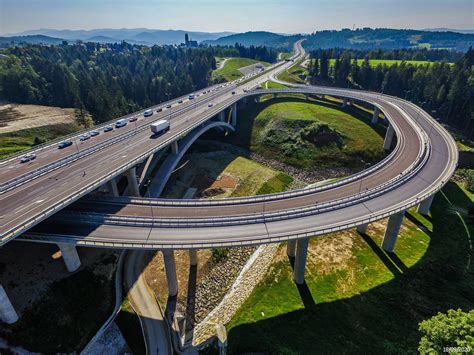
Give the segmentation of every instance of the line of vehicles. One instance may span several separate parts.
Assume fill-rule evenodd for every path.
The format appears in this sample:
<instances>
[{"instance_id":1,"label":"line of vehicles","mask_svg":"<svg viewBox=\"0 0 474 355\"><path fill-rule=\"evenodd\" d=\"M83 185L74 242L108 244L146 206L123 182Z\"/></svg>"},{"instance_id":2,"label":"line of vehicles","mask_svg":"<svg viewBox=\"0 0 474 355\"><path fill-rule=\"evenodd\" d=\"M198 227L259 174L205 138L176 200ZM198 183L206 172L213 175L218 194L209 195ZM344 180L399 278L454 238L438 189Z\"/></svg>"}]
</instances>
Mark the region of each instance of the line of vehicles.
<instances>
[{"instance_id":1,"label":"line of vehicles","mask_svg":"<svg viewBox=\"0 0 474 355\"><path fill-rule=\"evenodd\" d=\"M156 136L167 132L170 128L170 124L168 120L162 119L151 124L150 127L152 133ZM116 121L114 126L108 125L103 128L104 133L110 132L116 129L126 126L129 122L134 122L138 120L138 116L137 115L127 118L123 118ZM224 83L211 89L207 89L199 93L195 93L188 95L188 100L193 100L197 97L216 91L227 86L232 85L232 83ZM93 137L100 135L99 130L93 130L93 131L81 134L78 139L82 142L90 139ZM20 162L23 163L30 162L36 158L36 153L28 153L20 157ZM63 149L73 145L73 139L67 139L58 143L58 149ZM146 118L153 116L155 110L149 109L143 112L143 116ZM172 109L172 103L169 103L165 106L161 106L156 109L156 112L162 112L164 108L168 109ZM251 74L252 75L247 75L235 81L238 82L247 79L255 75ZM177 104L183 104L183 99L178 99ZM214 103L208 103L208 108L213 107ZM232 91L232 95L236 94L236 91Z\"/></svg>"}]
</instances>

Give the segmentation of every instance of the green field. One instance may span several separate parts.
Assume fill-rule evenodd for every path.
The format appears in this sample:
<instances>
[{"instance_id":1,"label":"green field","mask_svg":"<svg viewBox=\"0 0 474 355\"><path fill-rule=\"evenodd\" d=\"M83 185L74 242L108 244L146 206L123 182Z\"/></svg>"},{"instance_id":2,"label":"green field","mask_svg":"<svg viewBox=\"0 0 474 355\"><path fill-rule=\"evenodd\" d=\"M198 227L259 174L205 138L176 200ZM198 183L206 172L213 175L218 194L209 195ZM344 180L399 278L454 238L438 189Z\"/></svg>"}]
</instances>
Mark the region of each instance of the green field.
<instances>
[{"instance_id":1,"label":"green field","mask_svg":"<svg viewBox=\"0 0 474 355\"><path fill-rule=\"evenodd\" d=\"M23 150L29 149L35 145L35 138L38 143L49 141L74 132L81 128L74 124L58 124L56 125L46 126L42 127L27 129L9 133L0 134L0 158L17 153Z\"/></svg>"},{"instance_id":2,"label":"green field","mask_svg":"<svg viewBox=\"0 0 474 355\"><path fill-rule=\"evenodd\" d=\"M290 51L292 52L281 52L281 59L283 60L288 59L292 56L294 55L294 51Z\"/></svg>"},{"instance_id":3,"label":"green field","mask_svg":"<svg viewBox=\"0 0 474 355\"><path fill-rule=\"evenodd\" d=\"M297 286L292 279L292 269L283 248L265 277L227 326L230 353L253 353L298 354L321 353L416 353L420 336L418 329L419 322L452 308L460 308L467 311L474 307L474 282L472 270L472 239L474 225L466 218L466 211L472 204L473 195L451 181L436 197L432 207L431 216L424 218L412 209L407 213L394 253L386 253L379 248L385 224L375 223L370 226L367 235L362 236L353 230L311 239L308 257L305 285Z\"/></svg>"},{"instance_id":4,"label":"green field","mask_svg":"<svg viewBox=\"0 0 474 355\"><path fill-rule=\"evenodd\" d=\"M214 70L212 74L213 80L219 80L221 78L226 81L231 81L239 78L243 76L239 69L253 64L260 63L267 67L270 63L255 60L247 58L229 58L222 69L218 69Z\"/></svg>"},{"instance_id":5,"label":"green field","mask_svg":"<svg viewBox=\"0 0 474 355\"><path fill-rule=\"evenodd\" d=\"M374 130L370 125L370 113L353 108L342 109L338 102L312 100L308 101L295 97L284 97L265 101L248 107L239 112L239 118L236 133L228 137L233 143L265 157L308 170L343 166L356 167L363 167L367 164L379 161L385 154L382 147L382 136L384 129L381 125Z\"/></svg>"},{"instance_id":6,"label":"green field","mask_svg":"<svg viewBox=\"0 0 474 355\"><path fill-rule=\"evenodd\" d=\"M403 61L401 60L383 60L373 59L369 61L369 62L372 67L375 67L379 65L384 65L391 66L395 64L399 64ZM417 66L422 65L429 65L433 63L434 62L424 61L407 60L405 63ZM357 62L360 67L364 62L364 59L357 59ZM334 66L336 59L330 59L330 66Z\"/></svg>"}]
</instances>

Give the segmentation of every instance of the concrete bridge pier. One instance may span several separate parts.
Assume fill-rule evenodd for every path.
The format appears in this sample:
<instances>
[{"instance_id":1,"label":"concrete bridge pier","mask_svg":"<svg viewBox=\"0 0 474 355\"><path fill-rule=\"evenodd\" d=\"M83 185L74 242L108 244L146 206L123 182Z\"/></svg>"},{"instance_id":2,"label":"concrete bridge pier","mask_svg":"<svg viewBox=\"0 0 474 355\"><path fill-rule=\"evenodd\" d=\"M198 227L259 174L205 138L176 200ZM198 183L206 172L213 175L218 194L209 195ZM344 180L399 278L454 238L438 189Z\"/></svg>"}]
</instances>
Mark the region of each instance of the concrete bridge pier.
<instances>
[{"instance_id":1,"label":"concrete bridge pier","mask_svg":"<svg viewBox=\"0 0 474 355\"><path fill-rule=\"evenodd\" d=\"M224 110L220 112L219 112L218 116L218 120L222 122L225 122L225 110Z\"/></svg>"},{"instance_id":2,"label":"concrete bridge pier","mask_svg":"<svg viewBox=\"0 0 474 355\"><path fill-rule=\"evenodd\" d=\"M300 239L297 241L296 252L294 267L294 279L297 284L304 284L304 278L307 256L308 246L309 242L309 238L304 239Z\"/></svg>"},{"instance_id":3,"label":"concrete bridge pier","mask_svg":"<svg viewBox=\"0 0 474 355\"><path fill-rule=\"evenodd\" d=\"M405 211L403 211L391 216L390 215L388 222L384 237L382 243L382 249L388 252L393 253L394 249L403 220Z\"/></svg>"},{"instance_id":4,"label":"concrete bridge pier","mask_svg":"<svg viewBox=\"0 0 474 355\"><path fill-rule=\"evenodd\" d=\"M254 98L255 102L255 103L259 103L260 101L260 96L259 95L255 96L255 100Z\"/></svg>"},{"instance_id":5,"label":"concrete bridge pier","mask_svg":"<svg viewBox=\"0 0 474 355\"><path fill-rule=\"evenodd\" d=\"M347 107L348 103L348 99L347 98L343 98L343 99L342 107L344 107L342 108Z\"/></svg>"},{"instance_id":6,"label":"concrete bridge pier","mask_svg":"<svg viewBox=\"0 0 474 355\"><path fill-rule=\"evenodd\" d=\"M325 95L320 95L320 99L323 100L325 100Z\"/></svg>"},{"instance_id":7,"label":"concrete bridge pier","mask_svg":"<svg viewBox=\"0 0 474 355\"><path fill-rule=\"evenodd\" d=\"M296 255L296 246L297 242L296 240L292 240L287 242L287 255L292 258L294 258Z\"/></svg>"},{"instance_id":8,"label":"concrete bridge pier","mask_svg":"<svg viewBox=\"0 0 474 355\"><path fill-rule=\"evenodd\" d=\"M392 124L389 124L386 133L383 146L384 150L389 150L392 144L393 138L395 132L393 127Z\"/></svg>"},{"instance_id":9,"label":"concrete bridge pier","mask_svg":"<svg viewBox=\"0 0 474 355\"><path fill-rule=\"evenodd\" d=\"M190 249L189 252L190 262L190 266L197 266L198 262L198 260L197 249Z\"/></svg>"},{"instance_id":10,"label":"concrete bridge pier","mask_svg":"<svg viewBox=\"0 0 474 355\"><path fill-rule=\"evenodd\" d=\"M18 316L6 292L1 284L0 285L0 320L8 324L10 324L14 323L18 320Z\"/></svg>"},{"instance_id":11,"label":"concrete bridge pier","mask_svg":"<svg viewBox=\"0 0 474 355\"><path fill-rule=\"evenodd\" d=\"M237 103L234 103L232 106L232 112L231 125L234 127L236 127L237 123Z\"/></svg>"},{"instance_id":12,"label":"concrete bridge pier","mask_svg":"<svg viewBox=\"0 0 474 355\"><path fill-rule=\"evenodd\" d=\"M378 122L379 115L380 113L380 109L377 107L375 107L371 122L372 125L376 125Z\"/></svg>"},{"instance_id":13,"label":"concrete bridge pier","mask_svg":"<svg viewBox=\"0 0 474 355\"><path fill-rule=\"evenodd\" d=\"M126 174L128 183L128 190L130 195L134 197L140 197L139 187L138 185L136 167L134 166L128 170Z\"/></svg>"},{"instance_id":14,"label":"concrete bridge pier","mask_svg":"<svg viewBox=\"0 0 474 355\"><path fill-rule=\"evenodd\" d=\"M364 224L363 224L356 227L358 233L359 232L361 234L365 234L367 233L368 223Z\"/></svg>"},{"instance_id":15,"label":"concrete bridge pier","mask_svg":"<svg viewBox=\"0 0 474 355\"><path fill-rule=\"evenodd\" d=\"M115 197L118 197L119 195L119 193L116 178L112 178L108 183L108 187L109 193L110 194Z\"/></svg>"},{"instance_id":16,"label":"concrete bridge pier","mask_svg":"<svg viewBox=\"0 0 474 355\"><path fill-rule=\"evenodd\" d=\"M428 215L432 203L435 195L433 194L420 203L417 209L417 212L423 215Z\"/></svg>"},{"instance_id":17,"label":"concrete bridge pier","mask_svg":"<svg viewBox=\"0 0 474 355\"><path fill-rule=\"evenodd\" d=\"M350 105L353 106L355 105L354 99L350 99Z\"/></svg>"},{"instance_id":18,"label":"concrete bridge pier","mask_svg":"<svg viewBox=\"0 0 474 355\"><path fill-rule=\"evenodd\" d=\"M76 249L75 245L71 244L63 243L57 243L62 255L66 268L69 272L73 272L77 270L81 265L81 262Z\"/></svg>"},{"instance_id":19,"label":"concrete bridge pier","mask_svg":"<svg viewBox=\"0 0 474 355\"><path fill-rule=\"evenodd\" d=\"M176 140L171 143L171 150L173 155L178 155L179 151L178 141Z\"/></svg>"},{"instance_id":20,"label":"concrete bridge pier","mask_svg":"<svg viewBox=\"0 0 474 355\"><path fill-rule=\"evenodd\" d=\"M176 267L174 255L174 251L166 249L162 251L164 259L165 269L168 286L169 294L170 297L173 297L177 295L178 289Z\"/></svg>"}]
</instances>

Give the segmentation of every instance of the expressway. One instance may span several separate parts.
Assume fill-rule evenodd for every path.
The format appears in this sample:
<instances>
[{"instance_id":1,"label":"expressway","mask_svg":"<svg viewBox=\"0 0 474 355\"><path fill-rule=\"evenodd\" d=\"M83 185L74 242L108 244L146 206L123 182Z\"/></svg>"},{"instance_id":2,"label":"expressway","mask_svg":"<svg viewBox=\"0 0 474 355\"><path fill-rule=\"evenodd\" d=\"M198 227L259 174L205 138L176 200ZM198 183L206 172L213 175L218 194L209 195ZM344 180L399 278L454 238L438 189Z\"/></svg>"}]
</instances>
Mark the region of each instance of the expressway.
<instances>
[{"instance_id":1,"label":"expressway","mask_svg":"<svg viewBox=\"0 0 474 355\"><path fill-rule=\"evenodd\" d=\"M152 107L155 113L151 118L144 118L142 114L145 110L124 117L128 119L133 116L140 118L124 127L106 133L101 129L115 122L108 122L96 128L101 134L81 143L78 138L81 132L69 138L75 143L63 149L57 149L57 142L47 144L33 150L37 155L36 159L27 164L19 164L19 155L0 162L0 246L19 235L72 202L89 193L105 182L121 174L130 168L146 160L150 155L163 149L206 121L215 116L249 88L257 86L268 79L269 73L282 70L291 63L279 63L268 68L264 75L245 77L228 84L217 85L195 93L195 98L191 100L182 98ZM168 132L158 137L152 137L149 127L150 123L162 118L169 119L171 127ZM159 107L163 108L161 112L155 112Z\"/></svg>"},{"instance_id":2,"label":"expressway","mask_svg":"<svg viewBox=\"0 0 474 355\"><path fill-rule=\"evenodd\" d=\"M142 162L151 154L164 148L199 126L242 99L256 97L265 94L302 93L308 95L328 95L368 103L382 111L389 123L389 131L397 135L397 143L392 153L379 164L349 178L318 187L265 196L234 199L196 200L168 200L125 197L82 200L50 218L22 236L21 239L115 248L181 249L238 246L300 239L363 225L392 215L399 216L408 208L429 199L449 180L456 166L457 154L455 143L448 133L425 112L407 101L377 93L324 87L298 87L289 89L245 90L257 86L293 64L289 62L270 68L263 75L235 88L235 83L230 86L217 88L214 98L190 104L192 108L172 118L170 131L157 139L152 139L147 129L139 130L124 142L112 144L44 175L39 176L0 195L4 202L0 203L2 243L5 243L122 173ZM295 46L296 59L305 54L300 43ZM142 124L146 128L146 118Z\"/></svg>"}]
</instances>

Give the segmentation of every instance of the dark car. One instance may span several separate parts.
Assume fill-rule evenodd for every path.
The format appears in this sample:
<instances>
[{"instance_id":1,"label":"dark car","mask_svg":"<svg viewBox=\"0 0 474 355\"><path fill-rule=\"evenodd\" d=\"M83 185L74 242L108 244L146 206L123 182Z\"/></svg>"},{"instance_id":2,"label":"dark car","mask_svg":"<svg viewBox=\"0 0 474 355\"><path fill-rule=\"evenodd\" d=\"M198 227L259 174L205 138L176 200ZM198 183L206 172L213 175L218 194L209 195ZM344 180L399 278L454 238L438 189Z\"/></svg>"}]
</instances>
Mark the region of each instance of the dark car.
<instances>
[{"instance_id":1,"label":"dark car","mask_svg":"<svg viewBox=\"0 0 474 355\"><path fill-rule=\"evenodd\" d=\"M58 149L62 149L66 147L70 146L74 143L70 140L66 140L61 142L58 144Z\"/></svg>"},{"instance_id":2,"label":"dark car","mask_svg":"<svg viewBox=\"0 0 474 355\"><path fill-rule=\"evenodd\" d=\"M107 126L104 128L104 132L108 132L113 130L113 127L111 126Z\"/></svg>"},{"instance_id":3,"label":"dark car","mask_svg":"<svg viewBox=\"0 0 474 355\"><path fill-rule=\"evenodd\" d=\"M183 103L183 100L181 98L178 102L179 104Z\"/></svg>"},{"instance_id":4,"label":"dark car","mask_svg":"<svg viewBox=\"0 0 474 355\"><path fill-rule=\"evenodd\" d=\"M169 103L166 107L167 109L168 107L168 109L172 107L171 103L170 105Z\"/></svg>"},{"instance_id":5,"label":"dark car","mask_svg":"<svg viewBox=\"0 0 474 355\"><path fill-rule=\"evenodd\" d=\"M96 136L100 134L99 131L91 131L90 134L91 138L92 137Z\"/></svg>"},{"instance_id":6,"label":"dark car","mask_svg":"<svg viewBox=\"0 0 474 355\"><path fill-rule=\"evenodd\" d=\"M163 108L161 107L157 109L156 112L162 112Z\"/></svg>"}]
</instances>

